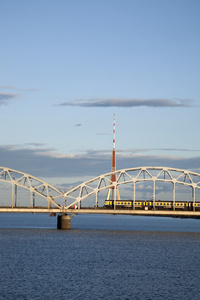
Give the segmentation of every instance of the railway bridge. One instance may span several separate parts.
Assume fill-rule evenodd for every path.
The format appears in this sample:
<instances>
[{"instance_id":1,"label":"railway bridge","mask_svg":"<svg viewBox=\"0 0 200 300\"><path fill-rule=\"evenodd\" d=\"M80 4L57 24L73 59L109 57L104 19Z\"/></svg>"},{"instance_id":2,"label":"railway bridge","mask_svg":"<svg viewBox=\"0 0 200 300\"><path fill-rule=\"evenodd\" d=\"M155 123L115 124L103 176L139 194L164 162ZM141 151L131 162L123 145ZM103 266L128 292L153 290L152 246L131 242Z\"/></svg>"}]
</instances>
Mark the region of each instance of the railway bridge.
<instances>
[{"instance_id":1,"label":"railway bridge","mask_svg":"<svg viewBox=\"0 0 200 300\"><path fill-rule=\"evenodd\" d=\"M200 217L200 174L185 170L167 167L142 167L123 169L101 175L80 184L67 192L62 191L50 184L40 179L29 174L3 167L0 167L0 180L1 184L0 201L0 212L33 213L41 213L58 214L58 228L68 229L71 227L70 214L78 214L82 213L87 214L117 214L167 216L190 217ZM147 189L147 194L152 203L152 209L137 208L137 203ZM157 197L160 192L158 186L161 185L162 195L168 197L159 199L161 201L171 201L171 208L156 207ZM120 209L118 204L117 193L118 189L125 200L129 199L133 207ZM110 188L113 192L113 207L110 209L104 207L104 202ZM191 202L191 209L184 209L178 206L180 199L178 199L177 194L180 190L180 186L183 187L182 191L181 202ZM111 176L115 174L116 182L111 182ZM10 195L5 193L10 185ZM26 196L23 195L22 190L26 190ZM171 198L169 199L169 188L171 191ZM20 189L20 198L18 192ZM164 186L167 185L167 190Z\"/></svg>"}]
</instances>

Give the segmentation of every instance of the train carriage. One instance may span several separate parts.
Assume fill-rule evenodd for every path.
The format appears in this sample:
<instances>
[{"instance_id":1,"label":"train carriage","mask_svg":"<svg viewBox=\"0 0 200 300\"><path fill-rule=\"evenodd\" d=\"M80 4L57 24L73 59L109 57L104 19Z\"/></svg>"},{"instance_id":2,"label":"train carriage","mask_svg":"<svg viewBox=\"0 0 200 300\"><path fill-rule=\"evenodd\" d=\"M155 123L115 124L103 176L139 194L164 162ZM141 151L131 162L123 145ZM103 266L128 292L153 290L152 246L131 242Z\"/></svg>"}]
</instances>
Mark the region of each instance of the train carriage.
<instances>
[{"instance_id":1,"label":"train carriage","mask_svg":"<svg viewBox=\"0 0 200 300\"><path fill-rule=\"evenodd\" d=\"M104 205L105 208L114 208L114 204L116 209L133 209L134 204L135 204L135 210L136 209L143 209L145 206L145 201L143 200L139 200L135 201L135 203L133 202L133 200L117 200L116 199L115 204L113 200L105 200Z\"/></svg>"},{"instance_id":2,"label":"train carriage","mask_svg":"<svg viewBox=\"0 0 200 300\"><path fill-rule=\"evenodd\" d=\"M117 200L116 199L115 204L113 200L105 200L104 205L105 208L114 208L114 205L116 209L142 209L153 210L151 209L160 210L174 210L172 209L179 210L193 210L200 211L200 202L195 202L194 204L191 200L190 202L184 201L175 201L175 203L172 202L174 201L168 201L156 200L155 202L152 200L134 200L136 201L130 200Z\"/></svg>"}]
</instances>

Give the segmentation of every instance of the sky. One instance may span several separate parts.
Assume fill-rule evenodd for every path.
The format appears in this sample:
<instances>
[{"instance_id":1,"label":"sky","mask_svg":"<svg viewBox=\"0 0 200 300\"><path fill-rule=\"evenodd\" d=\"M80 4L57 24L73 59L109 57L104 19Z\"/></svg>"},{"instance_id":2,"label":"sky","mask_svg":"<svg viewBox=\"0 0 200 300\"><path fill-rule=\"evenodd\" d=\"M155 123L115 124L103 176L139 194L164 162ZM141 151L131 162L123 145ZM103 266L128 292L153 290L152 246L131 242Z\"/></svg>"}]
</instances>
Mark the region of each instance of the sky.
<instances>
[{"instance_id":1,"label":"sky","mask_svg":"<svg viewBox=\"0 0 200 300\"><path fill-rule=\"evenodd\" d=\"M110 172L111 166L113 123L114 113L116 120L116 151L117 169L145 166L164 166L189 170L200 174L200 140L198 136L200 129L199 118L200 106L200 0L53 0L0 0L1 15L0 24L0 117L1 121L0 140L0 166L6 167L31 174L59 187L76 185L99 175Z\"/></svg>"}]
</instances>

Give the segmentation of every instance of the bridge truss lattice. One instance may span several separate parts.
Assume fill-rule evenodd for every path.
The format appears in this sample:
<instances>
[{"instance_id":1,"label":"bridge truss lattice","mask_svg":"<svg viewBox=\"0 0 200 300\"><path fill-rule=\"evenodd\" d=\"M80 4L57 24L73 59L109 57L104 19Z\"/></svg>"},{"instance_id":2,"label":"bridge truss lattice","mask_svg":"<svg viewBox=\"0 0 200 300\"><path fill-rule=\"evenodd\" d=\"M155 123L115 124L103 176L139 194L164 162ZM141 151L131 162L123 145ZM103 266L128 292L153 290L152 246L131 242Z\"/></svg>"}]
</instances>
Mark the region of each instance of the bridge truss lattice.
<instances>
[{"instance_id":1,"label":"bridge truss lattice","mask_svg":"<svg viewBox=\"0 0 200 300\"><path fill-rule=\"evenodd\" d=\"M79 185L65 193L62 192L55 187L40 179L29 174L3 167L0 167L0 181L12 184L12 207L16 207L17 189L18 186L30 190L30 207L34 207L35 193L46 199L48 208L54 207L66 210L77 204L80 209L81 205L81 202L93 195L95 196L95 207L98 207L100 192L108 190L113 187L114 191L114 200L116 200L116 192L118 187L127 184L132 184L132 197L134 202L136 199L137 182L152 182L152 198L155 204L156 196L156 182L168 182L173 184L173 201L175 204L176 198L176 186L179 184L192 188L192 201L195 202L196 198L196 190L200 190L200 174L186 170L164 167L143 167L124 169L104 174L89 180ZM116 182L110 182L111 174L116 174ZM64 203L60 205L57 201Z\"/></svg>"},{"instance_id":2,"label":"bridge truss lattice","mask_svg":"<svg viewBox=\"0 0 200 300\"><path fill-rule=\"evenodd\" d=\"M156 182L167 182L172 183L173 187L173 204L176 200L175 191L178 184L193 188L192 189L192 201L195 202L195 198L196 190L200 190L200 174L185 170L173 168L163 167L138 167L136 168L123 169L117 171L104 174L89 180L83 183L72 189L64 194L65 199L64 208L67 209L75 205L81 206L81 202L86 199L92 195L95 195L95 207L98 207L98 201L99 193L104 190L112 188L114 189L114 202L116 199L116 194L117 188L124 184L128 184L132 183L133 187L133 191L132 195L134 203L136 200L136 183L141 182L146 182L148 181L153 183L153 188L152 199L155 205L156 196ZM110 179L112 174L116 174L116 181L111 183Z\"/></svg>"},{"instance_id":3,"label":"bridge truss lattice","mask_svg":"<svg viewBox=\"0 0 200 300\"><path fill-rule=\"evenodd\" d=\"M62 192L55 187L40 179L29 174L3 167L0 167L0 180L1 182L10 183L12 186L12 202L11 206L12 208L16 206L17 198L17 186L21 187L30 191L30 207L34 207L35 205L35 195L37 194L47 200L47 205L49 209L52 206L59 208L61 208L61 205L56 202L57 200L61 198L63 203L63 192Z\"/></svg>"}]
</instances>

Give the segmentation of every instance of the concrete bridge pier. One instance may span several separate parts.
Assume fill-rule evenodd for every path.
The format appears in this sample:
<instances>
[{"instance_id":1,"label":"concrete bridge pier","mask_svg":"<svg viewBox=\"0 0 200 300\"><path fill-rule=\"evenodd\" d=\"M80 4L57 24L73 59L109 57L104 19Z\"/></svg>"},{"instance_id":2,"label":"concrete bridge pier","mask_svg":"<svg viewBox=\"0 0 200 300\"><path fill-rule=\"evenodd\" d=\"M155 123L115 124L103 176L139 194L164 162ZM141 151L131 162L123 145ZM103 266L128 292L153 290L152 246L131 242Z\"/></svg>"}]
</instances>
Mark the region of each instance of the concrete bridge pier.
<instances>
[{"instance_id":1,"label":"concrete bridge pier","mask_svg":"<svg viewBox=\"0 0 200 300\"><path fill-rule=\"evenodd\" d=\"M63 215L58 215L57 220L57 229L59 229L70 230L71 228L71 218L70 216L66 214L61 214Z\"/></svg>"}]
</instances>

